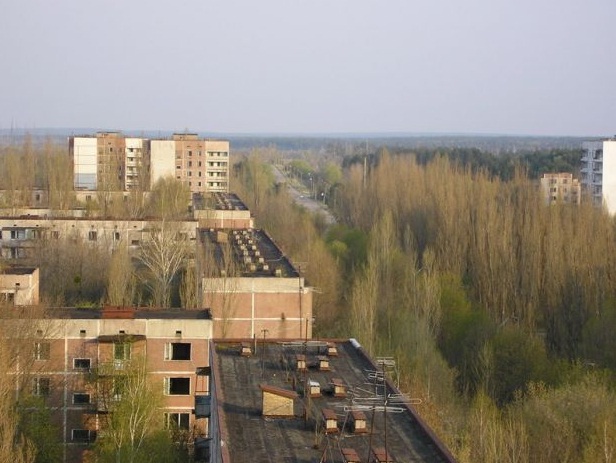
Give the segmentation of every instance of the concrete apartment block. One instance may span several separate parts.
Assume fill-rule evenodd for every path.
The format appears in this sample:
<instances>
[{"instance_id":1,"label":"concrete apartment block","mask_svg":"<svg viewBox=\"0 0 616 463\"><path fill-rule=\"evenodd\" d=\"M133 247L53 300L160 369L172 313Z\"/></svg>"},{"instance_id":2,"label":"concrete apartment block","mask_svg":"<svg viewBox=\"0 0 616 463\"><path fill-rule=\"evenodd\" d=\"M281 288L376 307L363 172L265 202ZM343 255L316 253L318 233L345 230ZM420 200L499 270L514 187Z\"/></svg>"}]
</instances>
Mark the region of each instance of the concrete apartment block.
<instances>
[{"instance_id":1,"label":"concrete apartment block","mask_svg":"<svg viewBox=\"0 0 616 463\"><path fill-rule=\"evenodd\" d=\"M39 269L28 267L7 267L0 270L0 300L5 303L16 306L33 306L39 304Z\"/></svg>"},{"instance_id":2,"label":"concrete apartment block","mask_svg":"<svg viewBox=\"0 0 616 463\"><path fill-rule=\"evenodd\" d=\"M609 140L586 142L583 143L583 153L581 161L581 182L583 190L591 199L596 206L603 207L612 215L616 213L616 139L607 139Z\"/></svg>"},{"instance_id":3,"label":"concrete apartment block","mask_svg":"<svg viewBox=\"0 0 616 463\"><path fill-rule=\"evenodd\" d=\"M581 200L581 186L578 180L573 178L572 174L568 173L544 173L541 179L540 183L544 199L547 204L561 203L572 204L580 204Z\"/></svg>"},{"instance_id":4,"label":"concrete apartment block","mask_svg":"<svg viewBox=\"0 0 616 463\"><path fill-rule=\"evenodd\" d=\"M191 439L204 438L208 431L207 407L204 413L195 411L198 403L209 404L209 378L205 374L209 360L209 340L212 336L212 322L207 311L138 310L112 307L101 310L69 309L56 309L54 318L41 320L11 320L6 323L28 323L34 356L33 370L29 378L32 393L42 398L52 412L52 418L61 431L65 450L65 462L81 461L89 446L104 429L104 417L113 410L114 401L122 398L109 395L108 379L120 378L131 361L145 360L150 383L163 392L164 402L159 419L168 425L176 425L191 432ZM9 336L11 331L5 331L3 336Z\"/></svg>"},{"instance_id":5,"label":"concrete apartment block","mask_svg":"<svg viewBox=\"0 0 616 463\"><path fill-rule=\"evenodd\" d=\"M137 250L141 243L149 239L156 228L160 226L160 222L155 220L97 220L99 219L26 216L27 217L0 217L0 253L5 259L16 260L30 257L37 247L43 245L52 245L62 240L75 242L79 241L102 248L112 250L120 246L124 246L131 250ZM177 235L177 239L185 239L196 246L198 220L185 220L166 223Z\"/></svg>"},{"instance_id":6,"label":"concrete apartment block","mask_svg":"<svg viewBox=\"0 0 616 463\"><path fill-rule=\"evenodd\" d=\"M147 190L161 178L171 176L184 182L193 193L229 192L229 141L202 139L196 134L174 134L171 139L149 139L134 137L126 137L118 132L99 132L94 136L69 137L69 154L73 162L75 190L129 191L139 188Z\"/></svg>"}]
</instances>

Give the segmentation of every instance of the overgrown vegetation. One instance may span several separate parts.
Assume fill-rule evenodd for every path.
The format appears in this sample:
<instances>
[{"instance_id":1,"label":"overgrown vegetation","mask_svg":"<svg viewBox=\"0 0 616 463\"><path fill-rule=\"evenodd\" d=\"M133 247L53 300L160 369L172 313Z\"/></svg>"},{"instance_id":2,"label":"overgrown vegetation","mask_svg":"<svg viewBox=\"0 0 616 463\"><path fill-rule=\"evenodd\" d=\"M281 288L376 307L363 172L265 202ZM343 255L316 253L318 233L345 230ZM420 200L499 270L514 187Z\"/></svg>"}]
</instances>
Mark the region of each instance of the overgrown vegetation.
<instances>
[{"instance_id":1,"label":"overgrown vegetation","mask_svg":"<svg viewBox=\"0 0 616 463\"><path fill-rule=\"evenodd\" d=\"M266 229L314 287L315 332L322 336L354 336L374 354L395 356L400 365L402 390L422 403L416 407L461 462L613 462L616 458L616 396L614 388L616 309L616 239L613 218L587 204L545 206L535 181L544 171L576 172L579 153L575 150L550 150L495 156L476 149L458 148L386 152L351 152L338 146L336 150L317 154L303 151L282 167L283 155L274 149L259 149L236 159L231 188L250 206L260 227ZM87 257L75 246L74 254L61 255L41 248L43 292L51 299L133 302L138 285L125 255ZM339 221L334 225L294 204L286 188L276 184L273 165L275 161L302 193L327 203ZM24 433L13 441L14 450L31 460L33 452ZM35 167L36 180L56 178ZM15 205L21 202L18 192L29 186L13 185ZM182 287L182 300L194 299L188 287ZM59 186L54 198L69 198ZM6 187L12 176L3 176ZM344 160L335 153L350 154ZM6 432L15 439L13 427Z\"/></svg>"},{"instance_id":2,"label":"overgrown vegetation","mask_svg":"<svg viewBox=\"0 0 616 463\"><path fill-rule=\"evenodd\" d=\"M482 161L483 154L472 149L473 162L434 151L427 154L381 152L371 160L345 163L344 176L328 201L340 223L326 230L302 208L291 205L285 188L274 188L267 161L279 158L261 150L239 161L236 189L248 201L259 221L297 262L307 262L306 276L319 290L316 333L325 336L346 334L358 338L373 354L394 355L401 365L403 390L422 403L416 407L462 462L614 461L616 411L613 375L614 285L616 245L613 218L589 205L545 207L534 178L547 170L574 171L577 153L552 151L536 158L528 154L501 160L506 169ZM335 285L322 287L324 268ZM296 182L311 187L300 175ZM310 252L325 247L327 253ZM261 194L256 202L253 193Z\"/></svg>"}]
</instances>

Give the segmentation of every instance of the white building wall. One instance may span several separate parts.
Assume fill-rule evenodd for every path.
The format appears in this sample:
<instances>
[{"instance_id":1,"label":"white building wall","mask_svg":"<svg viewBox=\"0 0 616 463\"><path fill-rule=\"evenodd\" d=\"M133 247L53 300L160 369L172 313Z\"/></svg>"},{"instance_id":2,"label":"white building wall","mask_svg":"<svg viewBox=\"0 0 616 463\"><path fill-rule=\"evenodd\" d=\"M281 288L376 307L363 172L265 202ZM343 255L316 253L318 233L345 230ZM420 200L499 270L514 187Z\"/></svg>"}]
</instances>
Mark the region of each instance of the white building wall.
<instances>
[{"instance_id":1,"label":"white building wall","mask_svg":"<svg viewBox=\"0 0 616 463\"><path fill-rule=\"evenodd\" d=\"M97 137L74 137L73 151L74 173L74 185L75 189L80 189L95 190L97 185Z\"/></svg>"},{"instance_id":2,"label":"white building wall","mask_svg":"<svg viewBox=\"0 0 616 463\"><path fill-rule=\"evenodd\" d=\"M175 141L171 140L152 140L150 143L150 177L151 185L155 184L158 179L172 175L175 179Z\"/></svg>"},{"instance_id":3,"label":"white building wall","mask_svg":"<svg viewBox=\"0 0 616 463\"><path fill-rule=\"evenodd\" d=\"M603 171L602 180L603 202L608 211L612 215L616 213L616 140L603 141Z\"/></svg>"}]
</instances>

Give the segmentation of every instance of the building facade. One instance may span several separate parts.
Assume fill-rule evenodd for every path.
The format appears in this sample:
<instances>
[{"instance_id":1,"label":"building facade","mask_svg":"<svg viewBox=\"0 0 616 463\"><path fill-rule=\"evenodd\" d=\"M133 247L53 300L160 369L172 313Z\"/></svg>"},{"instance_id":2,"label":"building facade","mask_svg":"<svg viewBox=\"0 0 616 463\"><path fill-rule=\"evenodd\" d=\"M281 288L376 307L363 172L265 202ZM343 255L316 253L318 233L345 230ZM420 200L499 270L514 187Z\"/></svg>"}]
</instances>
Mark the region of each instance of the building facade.
<instances>
[{"instance_id":1,"label":"building facade","mask_svg":"<svg viewBox=\"0 0 616 463\"><path fill-rule=\"evenodd\" d=\"M0 270L0 302L6 303L13 306L34 306L39 304L39 269L30 267L7 267Z\"/></svg>"},{"instance_id":2,"label":"building facade","mask_svg":"<svg viewBox=\"0 0 616 463\"><path fill-rule=\"evenodd\" d=\"M613 215L616 211L616 139L609 139L609 140L586 142L583 143L583 153L581 161L581 182L583 191L592 201L596 206L605 207L608 212Z\"/></svg>"},{"instance_id":3,"label":"building facade","mask_svg":"<svg viewBox=\"0 0 616 463\"><path fill-rule=\"evenodd\" d=\"M192 193L221 192L229 192L229 141L202 139L196 134L174 134L171 139L150 139L134 137L126 137L118 132L99 132L94 136L69 137L69 154L73 164L75 190L106 191L129 191L139 189L146 191L160 178L171 176L185 183Z\"/></svg>"},{"instance_id":4,"label":"building facade","mask_svg":"<svg viewBox=\"0 0 616 463\"><path fill-rule=\"evenodd\" d=\"M229 152L229 143L225 141L217 141L198 138L198 134L173 134L175 165L175 177L187 185L192 193L207 192L228 192ZM157 178L153 177L151 181L155 182Z\"/></svg>"},{"instance_id":5,"label":"building facade","mask_svg":"<svg viewBox=\"0 0 616 463\"><path fill-rule=\"evenodd\" d=\"M83 218L44 217L30 216L28 217L0 217L0 255L4 258L10 260L28 259L42 246L52 246L62 241L81 242L111 251L119 246L125 246L129 251L138 250L141 245L152 237L160 227L160 221L152 220L103 220ZM177 239L186 240L191 248L196 246L198 220L185 220L181 221L167 222L168 229L177 234Z\"/></svg>"},{"instance_id":6,"label":"building facade","mask_svg":"<svg viewBox=\"0 0 616 463\"><path fill-rule=\"evenodd\" d=\"M120 390L115 387L135 362L144 362L148 382L163 393L163 405L160 411L160 423L171 428L178 428L189 433L191 442L205 437L207 433L207 417L198 406L209 394L209 378L202 374L208 363L208 342L212 334L211 320L207 311L163 311L108 308L101 311L78 309L64 309L54 319L30 320L32 326L39 326L34 335L32 350L34 361L31 373L23 380L31 383L25 385L25 391L42 399L46 407L52 410L52 421L60 431L64 448L64 462L82 461L84 454L99 435L105 432L106 417L113 412L115 404L122 399Z\"/></svg>"},{"instance_id":7,"label":"building facade","mask_svg":"<svg viewBox=\"0 0 616 463\"><path fill-rule=\"evenodd\" d=\"M214 324L214 336L218 338L251 338L256 337L285 338L311 338L313 319L313 291L299 271L264 231L252 229L235 230L223 229L201 230L199 241L203 247L198 272L202 277L199 292L202 298L199 304L211 310Z\"/></svg>"},{"instance_id":8,"label":"building facade","mask_svg":"<svg viewBox=\"0 0 616 463\"><path fill-rule=\"evenodd\" d=\"M546 204L564 203L569 204L580 204L581 198L581 186L578 180L573 178L573 175L569 173L544 173L540 181L542 193Z\"/></svg>"}]
</instances>

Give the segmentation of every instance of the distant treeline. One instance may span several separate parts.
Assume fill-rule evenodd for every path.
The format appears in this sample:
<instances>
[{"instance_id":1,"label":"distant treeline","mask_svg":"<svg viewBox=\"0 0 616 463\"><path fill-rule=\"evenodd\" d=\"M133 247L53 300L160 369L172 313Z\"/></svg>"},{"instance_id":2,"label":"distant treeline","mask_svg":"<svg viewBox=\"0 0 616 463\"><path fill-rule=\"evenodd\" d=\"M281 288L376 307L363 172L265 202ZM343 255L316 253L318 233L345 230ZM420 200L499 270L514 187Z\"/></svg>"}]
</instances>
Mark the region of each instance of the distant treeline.
<instances>
[{"instance_id":1,"label":"distant treeline","mask_svg":"<svg viewBox=\"0 0 616 463\"><path fill-rule=\"evenodd\" d=\"M377 166L384 153L401 156L408 155L414 156L418 164L425 166L439 157L445 157L454 164L470 169L473 173L484 172L493 177L497 177L503 180L509 180L513 178L517 168L524 168L529 178L536 179L548 172L565 172L572 173L575 177L579 177L579 167L582 154L581 148L570 149L556 148L510 153L496 154L475 148L420 148L415 150L397 149L392 150L382 149L367 155L357 154L345 157L343 161L343 167L347 168L356 163L363 163L365 158L368 165L372 167Z\"/></svg>"},{"instance_id":2,"label":"distant treeline","mask_svg":"<svg viewBox=\"0 0 616 463\"><path fill-rule=\"evenodd\" d=\"M547 137L492 135L413 134L387 134L371 133L361 134L355 133L343 134L251 134L217 133L196 131L202 137L229 139L233 150L249 150L255 148L275 148L281 151L311 150L316 151L322 150L343 156L348 154L375 151L377 147L388 146L392 151L409 150L429 151L439 149L453 150L466 149L476 149L494 154L535 152L555 149L574 150L580 148L582 143L590 138L572 137ZM46 141L52 141L61 145L65 144L68 137L74 135L93 134L98 131L111 129L89 128L67 128L63 129L0 129L0 146L13 145L21 145L27 137L36 145L41 145ZM121 130L122 132L136 136L151 138L170 137L174 131L148 130Z\"/></svg>"}]
</instances>

